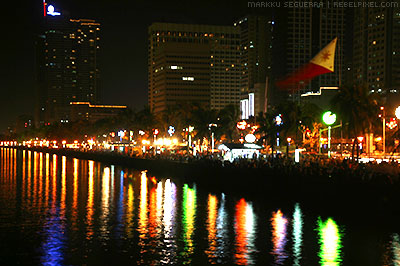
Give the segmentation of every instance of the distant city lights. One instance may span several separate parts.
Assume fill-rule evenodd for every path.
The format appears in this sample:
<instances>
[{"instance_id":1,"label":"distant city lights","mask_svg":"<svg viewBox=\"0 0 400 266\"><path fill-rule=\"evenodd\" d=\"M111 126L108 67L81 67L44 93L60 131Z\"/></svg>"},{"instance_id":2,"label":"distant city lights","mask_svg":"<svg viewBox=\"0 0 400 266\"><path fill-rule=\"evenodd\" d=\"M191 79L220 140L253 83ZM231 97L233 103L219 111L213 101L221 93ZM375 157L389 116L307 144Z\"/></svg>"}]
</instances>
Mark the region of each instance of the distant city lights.
<instances>
[{"instance_id":1,"label":"distant city lights","mask_svg":"<svg viewBox=\"0 0 400 266\"><path fill-rule=\"evenodd\" d=\"M168 131L168 133L171 137L175 132L175 128L173 126L169 126Z\"/></svg>"},{"instance_id":2,"label":"distant city lights","mask_svg":"<svg viewBox=\"0 0 400 266\"><path fill-rule=\"evenodd\" d=\"M282 114L280 114L276 116L274 120L275 124L278 126L279 126L284 123L283 122L281 115Z\"/></svg>"}]
</instances>

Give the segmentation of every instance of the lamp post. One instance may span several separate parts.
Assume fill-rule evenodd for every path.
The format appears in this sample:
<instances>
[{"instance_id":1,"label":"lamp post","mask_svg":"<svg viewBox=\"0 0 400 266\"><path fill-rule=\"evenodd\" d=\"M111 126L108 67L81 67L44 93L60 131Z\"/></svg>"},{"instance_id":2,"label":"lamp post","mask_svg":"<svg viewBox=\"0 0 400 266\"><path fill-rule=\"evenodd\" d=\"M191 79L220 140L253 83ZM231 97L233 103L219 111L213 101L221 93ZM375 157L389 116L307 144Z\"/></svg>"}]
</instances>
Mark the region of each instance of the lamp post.
<instances>
[{"instance_id":1,"label":"lamp post","mask_svg":"<svg viewBox=\"0 0 400 266\"><path fill-rule=\"evenodd\" d=\"M398 106L395 111L395 115L398 120L400 120L400 106Z\"/></svg>"},{"instance_id":2,"label":"lamp post","mask_svg":"<svg viewBox=\"0 0 400 266\"><path fill-rule=\"evenodd\" d=\"M289 157L289 148L291 140L290 136L289 138L288 136L287 141L286 152L286 156Z\"/></svg>"},{"instance_id":3,"label":"lamp post","mask_svg":"<svg viewBox=\"0 0 400 266\"><path fill-rule=\"evenodd\" d=\"M214 132L212 128L215 127L217 127L217 124L213 123L211 123L210 125L209 123L209 128L211 131L211 141L212 139L211 144L212 146L211 151L213 154L214 150Z\"/></svg>"},{"instance_id":4,"label":"lamp post","mask_svg":"<svg viewBox=\"0 0 400 266\"><path fill-rule=\"evenodd\" d=\"M154 145L153 143L154 147L154 153L156 156L157 152L157 135L159 134L159 130L158 129L154 129L153 132L154 139L153 141Z\"/></svg>"},{"instance_id":5,"label":"lamp post","mask_svg":"<svg viewBox=\"0 0 400 266\"><path fill-rule=\"evenodd\" d=\"M332 157L331 156L331 150L330 152L331 144L331 125L335 123L336 119L336 114L335 114L330 111L328 111L323 114L322 118L325 124L328 125L328 158Z\"/></svg>"},{"instance_id":6,"label":"lamp post","mask_svg":"<svg viewBox=\"0 0 400 266\"><path fill-rule=\"evenodd\" d=\"M383 129L383 159L385 159L385 149L386 151L385 143L386 145L385 140L385 130L386 126L385 117L385 110L383 106L380 107L381 111L382 109L383 126L382 124L383 128L382 131Z\"/></svg>"},{"instance_id":7,"label":"lamp post","mask_svg":"<svg viewBox=\"0 0 400 266\"><path fill-rule=\"evenodd\" d=\"M194 127L189 125L187 129L188 135L188 151L190 151L191 143L191 133L194 129Z\"/></svg>"}]
</instances>

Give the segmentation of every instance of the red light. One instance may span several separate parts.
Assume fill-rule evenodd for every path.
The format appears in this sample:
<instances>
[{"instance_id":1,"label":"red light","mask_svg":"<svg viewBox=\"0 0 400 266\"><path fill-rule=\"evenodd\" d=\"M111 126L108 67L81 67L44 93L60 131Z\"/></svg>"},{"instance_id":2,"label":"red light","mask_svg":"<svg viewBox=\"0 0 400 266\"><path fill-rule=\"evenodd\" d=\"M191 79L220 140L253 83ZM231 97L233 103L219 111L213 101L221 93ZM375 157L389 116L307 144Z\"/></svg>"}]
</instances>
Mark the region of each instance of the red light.
<instances>
[{"instance_id":1,"label":"red light","mask_svg":"<svg viewBox=\"0 0 400 266\"><path fill-rule=\"evenodd\" d=\"M46 16L46 8L47 2L46 4L45 0L43 0L43 7L44 13L43 14L45 18Z\"/></svg>"}]
</instances>

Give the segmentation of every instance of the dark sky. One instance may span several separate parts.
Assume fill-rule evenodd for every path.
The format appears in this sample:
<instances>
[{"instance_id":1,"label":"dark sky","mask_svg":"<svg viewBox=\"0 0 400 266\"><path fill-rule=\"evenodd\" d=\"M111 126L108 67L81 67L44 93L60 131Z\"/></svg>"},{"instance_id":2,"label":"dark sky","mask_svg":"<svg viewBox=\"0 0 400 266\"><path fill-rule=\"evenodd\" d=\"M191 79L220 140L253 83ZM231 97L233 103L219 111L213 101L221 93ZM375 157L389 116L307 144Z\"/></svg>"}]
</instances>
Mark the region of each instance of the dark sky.
<instances>
[{"instance_id":1,"label":"dark sky","mask_svg":"<svg viewBox=\"0 0 400 266\"><path fill-rule=\"evenodd\" d=\"M147 104L147 27L154 22L167 22L228 25L232 25L235 20L249 13L267 12L261 9L256 10L247 7L247 1L218 1L209 0L189 1L113 0L47 0L61 10L68 10L72 18L84 18L95 19L101 23L102 40L101 47L101 88L103 96L103 103L112 104L122 104L138 110ZM0 133L13 123L18 115L25 114L33 114L35 94L34 69L34 36L39 33L39 22L43 13L42 6L42 0L29 0L15 7L15 15L11 14L7 24L7 35L10 42L6 42L7 48L5 55L6 67L5 75L2 79L0 105Z\"/></svg>"}]
</instances>

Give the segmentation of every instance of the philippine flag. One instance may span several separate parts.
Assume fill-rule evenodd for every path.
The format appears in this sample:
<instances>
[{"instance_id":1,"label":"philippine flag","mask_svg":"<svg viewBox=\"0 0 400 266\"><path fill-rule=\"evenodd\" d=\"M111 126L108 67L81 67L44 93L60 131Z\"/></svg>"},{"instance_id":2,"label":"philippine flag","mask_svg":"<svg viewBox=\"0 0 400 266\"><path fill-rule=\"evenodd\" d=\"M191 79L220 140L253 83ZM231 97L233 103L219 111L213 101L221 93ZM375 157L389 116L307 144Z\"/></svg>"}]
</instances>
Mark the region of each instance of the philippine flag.
<instances>
[{"instance_id":1,"label":"philippine flag","mask_svg":"<svg viewBox=\"0 0 400 266\"><path fill-rule=\"evenodd\" d=\"M297 89L300 82L306 83L315 77L323 74L328 73L334 72L334 61L335 53L337 38L335 38L315 56L312 60L295 71L282 80L277 82L276 84L279 88L284 89Z\"/></svg>"}]
</instances>

